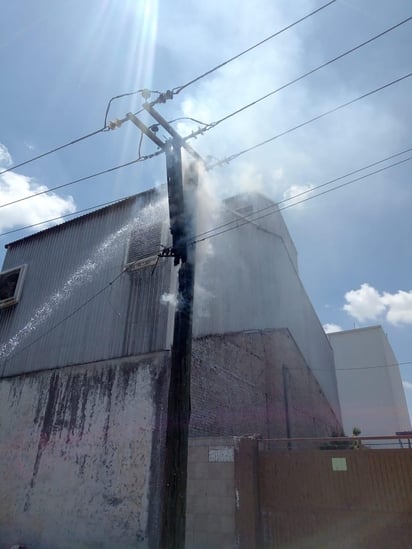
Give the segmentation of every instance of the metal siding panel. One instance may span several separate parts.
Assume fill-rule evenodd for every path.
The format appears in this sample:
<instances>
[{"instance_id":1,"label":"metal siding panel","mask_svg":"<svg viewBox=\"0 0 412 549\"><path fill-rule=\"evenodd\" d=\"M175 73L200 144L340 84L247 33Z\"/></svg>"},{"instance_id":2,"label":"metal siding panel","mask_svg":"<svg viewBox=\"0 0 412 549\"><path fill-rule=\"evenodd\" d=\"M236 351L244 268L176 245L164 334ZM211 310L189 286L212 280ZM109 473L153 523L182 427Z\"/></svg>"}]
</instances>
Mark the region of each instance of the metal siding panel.
<instances>
[{"instance_id":1,"label":"metal siding panel","mask_svg":"<svg viewBox=\"0 0 412 549\"><path fill-rule=\"evenodd\" d=\"M262 527L265 537L264 547L296 547L307 546L334 547L337 542L343 546L364 548L409 547L412 531L412 493L411 488L412 450L362 450L274 452L264 451L259 452L259 487ZM344 472L332 472L331 457L346 457L348 470Z\"/></svg>"},{"instance_id":2,"label":"metal siding panel","mask_svg":"<svg viewBox=\"0 0 412 549\"><path fill-rule=\"evenodd\" d=\"M172 262L167 260L156 268L152 277L150 267L143 278L150 286L136 296L130 279L135 275L126 272L114 283L71 317L67 318L95 294L109 284L123 269L131 224L138 220L143 208L158 197L157 193L148 192L116 205L22 240L10 246L6 258L4 269L23 264L28 266L20 303L15 307L0 311L0 340L2 347L0 353L0 375L10 375L42 369L113 358L124 355L124 332L128 319L129 301L139 300L132 305L144 327L145 337L138 333L130 333L129 354L135 354L164 349L166 345L167 308L160 305L160 295L169 290Z\"/></svg>"}]
</instances>

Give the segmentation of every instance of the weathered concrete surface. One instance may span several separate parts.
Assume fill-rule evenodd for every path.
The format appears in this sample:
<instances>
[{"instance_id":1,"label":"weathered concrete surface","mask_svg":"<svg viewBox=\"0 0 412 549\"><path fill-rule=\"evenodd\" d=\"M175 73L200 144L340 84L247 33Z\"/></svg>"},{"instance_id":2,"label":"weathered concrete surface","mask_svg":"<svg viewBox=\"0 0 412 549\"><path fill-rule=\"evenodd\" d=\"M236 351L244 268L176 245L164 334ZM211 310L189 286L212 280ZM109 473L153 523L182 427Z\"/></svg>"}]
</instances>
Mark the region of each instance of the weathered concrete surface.
<instances>
[{"instance_id":1,"label":"weathered concrete surface","mask_svg":"<svg viewBox=\"0 0 412 549\"><path fill-rule=\"evenodd\" d=\"M201 337L194 340L192 374L192 411L190 431L191 436L259 435L268 438L286 437L289 431L290 437L309 436L331 436L333 432L340 432L342 427L311 369L306 362L288 329L278 329L235 333L231 334Z\"/></svg>"},{"instance_id":2,"label":"weathered concrete surface","mask_svg":"<svg viewBox=\"0 0 412 549\"><path fill-rule=\"evenodd\" d=\"M61 368L1 379L0 387L0 483L2 490L0 504L0 549L19 542L40 549L156 547L159 525L165 418L168 385L169 353L156 353L137 357ZM339 429L339 422L288 330L282 329L239 333L198 338L193 343L192 402L191 437L259 434L265 438L286 437L288 422L291 436L325 436ZM189 523L192 548L209 534L224 547L231 542L234 513L229 494L233 487L233 464L214 462L203 451L196 450L189 466L189 506L198 516ZM212 530L198 530L206 514ZM220 517L216 519L214 508L221 497ZM213 455L222 455L219 447Z\"/></svg>"},{"instance_id":3,"label":"weathered concrete surface","mask_svg":"<svg viewBox=\"0 0 412 549\"><path fill-rule=\"evenodd\" d=\"M7 548L16 542L40 549L149 547L148 530L156 531L159 500L149 498L149 493L158 494L161 421L167 381L163 378L168 354L160 353L141 357L42 372L2 380L0 386L0 479L1 491L0 514L0 548Z\"/></svg>"}]
</instances>

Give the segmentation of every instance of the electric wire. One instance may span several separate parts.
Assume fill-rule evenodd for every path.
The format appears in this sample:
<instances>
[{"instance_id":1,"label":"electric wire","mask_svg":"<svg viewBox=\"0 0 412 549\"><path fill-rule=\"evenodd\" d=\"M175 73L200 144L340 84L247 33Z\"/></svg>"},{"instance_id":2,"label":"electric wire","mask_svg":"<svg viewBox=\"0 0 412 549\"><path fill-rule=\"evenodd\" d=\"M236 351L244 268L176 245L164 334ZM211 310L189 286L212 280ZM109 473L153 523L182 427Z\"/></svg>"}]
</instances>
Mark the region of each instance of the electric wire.
<instances>
[{"instance_id":1,"label":"electric wire","mask_svg":"<svg viewBox=\"0 0 412 549\"><path fill-rule=\"evenodd\" d=\"M135 95L141 93L156 93L161 100L155 100L152 105L165 101L165 94L155 90L140 89L135 91L121 94L115 96L110 99L106 108L103 127L55 148L5 169L0 171L0 175L4 174L54 153L103 132L108 131L107 120L110 108L113 101L120 98ZM215 67L183 85L173 88L172 92L175 96L184 89L192 84L214 72L225 65L231 62L299 23L327 7L337 0L333 0L310 13L288 26L273 34ZM319 70L324 67L380 37L407 22L412 18L410 17L393 26L379 34L308 72L254 102L254 104L264 99ZM214 127L228 118L226 117L216 122L205 126ZM227 117L231 117L252 105L251 104L231 114ZM143 109L139 109L134 115L141 113ZM192 119L194 121L198 123L203 124L202 122Z\"/></svg>"},{"instance_id":2,"label":"electric wire","mask_svg":"<svg viewBox=\"0 0 412 549\"><path fill-rule=\"evenodd\" d=\"M209 171L219 166L230 163L237 158L288 134L312 123L326 116L357 102L404 80L412 76L412 72L403 76L353 99L316 116L261 142L215 162L206 166ZM26 196L4 204L0 204L0 208L7 206L44 194L84 181L141 161L147 160L162 153L162 151L158 151L150 155L140 156L140 151L143 135L141 135L139 146L139 158L133 161L81 178L75 180L62 185L55 186L55 187ZM215 127L222 122L235 115L256 103L256 101L228 115L217 121L210 124L206 127L185 137L184 140L188 140L193 137L198 133L203 133Z\"/></svg>"},{"instance_id":3,"label":"electric wire","mask_svg":"<svg viewBox=\"0 0 412 549\"><path fill-rule=\"evenodd\" d=\"M403 361L405 362L394 363L386 365L365 366L361 367L338 368L335 370L344 371L359 370L370 369L383 368L401 366L407 365L411 365L412 361Z\"/></svg>"},{"instance_id":4,"label":"electric wire","mask_svg":"<svg viewBox=\"0 0 412 549\"><path fill-rule=\"evenodd\" d=\"M160 91L144 89L141 89L130 92L122 93L111 98L108 103L106 108L104 120L104 129L109 130L107 120L111 105L113 101L121 98L135 95L142 94L144 98L149 98L152 93L158 94L159 97L162 93Z\"/></svg>"},{"instance_id":5,"label":"electric wire","mask_svg":"<svg viewBox=\"0 0 412 549\"><path fill-rule=\"evenodd\" d=\"M24 161L9 167L0 171L0 176L4 174L15 170L23 166L38 160L82 141L106 131L110 129L107 125L107 118L110 107L113 100L126 96L132 95L143 92L148 91L148 90L138 90L136 91L123 94L113 97L109 101L106 110L104 125L103 127L99 129L84 135L71 141L42 153ZM160 94L161 93L153 90L149 90L151 92ZM142 108L141 110L137 112L142 112Z\"/></svg>"},{"instance_id":6,"label":"electric wire","mask_svg":"<svg viewBox=\"0 0 412 549\"><path fill-rule=\"evenodd\" d=\"M208 124L204 124L204 127L193 132L186 139L200 135L217 126L223 122L257 104L296 83L311 75L325 67L341 59L394 30L412 20L412 15L398 23L363 42L353 47L339 55L327 61L281 86L271 91L259 98L247 104L216 121Z\"/></svg>"},{"instance_id":7,"label":"electric wire","mask_svg":"<svg viewBox=\"0 0 412 549\"><path fill-rule=\"evenodd\" d=\"M412 151L412 147L410 147L362 167L351 171L343 175L327 181L323 183L310 188L304 191L302 191L292 196L279 201L274 205L272 204L256 211L254 214L258 214L271 209L276 208L281 204L288 202L305 195L332 184L368 169L393 159ZM197 235L196 235L195 239L215 231L226 227L238 223L239 219L237 219L225 223Z\"/></svg>"},{"instance_id":8,"label":"electric wire","mask_svg":"<svg viewBox=\"0 0 412 549\"><path fill-rule=\"evenodd\" d=\"M199 120L195 118L186 116L182 116L168 121L169 124L171 124L178 121L185 120L189 120L194 122L203 126L208 126L208 124Z\"/></svg>"},{"instance_id":9,"label":"electric wire","mask_svg":"<svg viewBox=\"0 0 412 549\"><path fill-rule=\"evenodd\" d=\"M229 163L239 157L265 145L277 139L294 131L310 124L322 118L338 111L363 99L381 91L406 79L412 77L412 72L407 74L353 99L337 106L306 121L301 123L278 134L229 156L224 158L213 164L207 166L207 169L210 170L218 166ZM191 134L184 139L192 138ZM203 131L207 131L212 128L207 128Z\"/></svg>"},{"instance_id":10,"label":"electric wire","mask_svg":"<svg viewBox=\"0 0 412 549\"><path fill-rule=\"evenodd\" d=\"M4 375L5 369L9 358L14 358L21 353L26 350L49 334L65 322L74 316L91 302L114 284L126 271L124 268L120 273L115 276L111 281L90 297L70 313L36 338L23 347L18 349L5 358L2 371L2 378Z\"/></svg>"},{"instance_id":11,"label":"electric wire","mask_svg":"<svg viewBox=\"0 0 412 549\"><path fill-rule=\"evenodd\" d=\"M189 244L197 243L208 239L208 234L211 238L230 230L239 228L245 224L252 223L268 215L272 215L278 211L292 207L308 200L322 195L373 175L408 161L412 159L411 157L377 170L333 188L282 208L278 208L278 205L295 199L355 174L412 151L412 147L398 152L345 174L278 202L278 203L256 210L253 215L259 214L268 210L274 210L263 216L257 218L248 216L240 220L236 219L217 226L196 235L190 240ZM92 206L81 210L53 218L0 233L0 237L4 236L56 221L107 206L131 197L127 196L122 198ZM231 227L227 230L214 234L210 234L227 227ZM159 152L154 154L160 154L160 150Z\"/></svg>"},{"instance_id":12,"label":"electric wire","mask_svg":"<svg viewBox=\"0 0 412 549\"><path fill-rule=\"evenodd\" d=\"M126 195L126 197L115 199L116 200L106 202L76 211L71 213L65 214L46 220L41 221L33 224L24 226L1 233L0 232L0 237L32 228L36 227L66 218L101 208L106 206L111 205L131 197Z\"/></svg>"},{"instance_id":13,"label":"electric wire","mask_svg":"<svg viewBox=\"0 0 412 549\"><path fill-rule=\"evenodd\" d=\"M14 170L18 168L40 159L70 146L80 142L91 137L103 132L107 129L103 127L99 129L87 134L82 136L62 145L31 158L25 161L21 162L1 171L0 172L0 176L6 173Z\"/></svg>"},{"instance_id":14,"label":"electric wire","mask_svg":"<svg viewBox=\"0 0 412 549\"><path fill-rule=\"evenodd\" d=\"M382 365L358 366L343 367L339 368L334 368L334 371L346 371L367 370L371 369L392 368L398 366L412 365L412 361L405 361L403 362L393 363ZM308 366L309 369L313 371L322 371L331 372L331 370L327 368L313 368ZM288 366L287 369L290 370L303 370L299 367ZM327 333L325 332L327 336ZM344 331L346 330L341 330Z\"/></svg>"},{"instance_id":15,"label":"electric wire","mask_svg":"<svg viewBox=\"0 0 412 549\"><path fill-rule=\"evenodd\" d=\"M367 178L412 160L412 156L394 163L359 177L326 190L285 206L278 208L276 204L273 205L274 210L257 217L253 217L243 218L241 221L237 220L235 226L226 228L223 230L216 233L214 231L217 229L212 229L207 232L214 232L207 235L202 238L194 237L190 240L189 244L192 245L226 233L232 230L238 229L245 225L250 224L278 212L298 205L318 197L347 186L351 184ZM292 200L294 196L289 199Z\"/></svg>"},{"instance_id":16,"label":"electric wire","mask_svg":"<svg viewBox=\"0 0 412 549\"><path fill-rule=\"evenodd\" d=\"M156 104L172 98L180 93L188 87L213 73L219 69L234 61L263 44L278 36L288 30L323 10L336 2L336 0L332 0L295 21L246 49L234 56L219 64L184 84L173 88L173 89L160 95L157 99L152 102L152 106Z\"/></svg>"},{"instance_id":17,"label":"electric wire","mask_svg":"<svg viewBox=\"0 0 412 549\"><path fill-rule=\"evenodd\" d=\"M163 151L157 151L151 154L140 156L140 148L139 146L139 154L138 158L116 166L82 177L72 181L31 194L0 205L0 209L1 208L8 206L42 195L52 192L56 190L70 186L75 184L81 182L109 173L113 172L122 168L130 166L137 163L145 161L160 155Z\"/></svg>"},{"instance_id":18,"label":"electric wire","mask_svg":"<svg viewBox=\"0 0 412 549\"><path fill-rule=\"evenodd\" d=\"M142 93L155 93L163 99L152 102L153 105L159 102L164 102L164 94L156 90L141 89L131 92L124 93L113 97L110 99L106 108L103 127L55 148L5 169L0 171L0 175L4 174L54 153L103 132L108 131L107 120L112 102L117 99ZM290 25L273 34L222 63L195 78L183 85L173 88L172 93L176 95L189 86L252 50L289 29L308 18L327 7L337 0L333 0L296 21ZM389 32L410 20L412 18L408 18L359 45L301 76L269 94L263 98L259 99L258 102L282 89L302 79L323 67L343 57ZM222 120L213 124L216 125L224 121ZM134 114L140 114L142 108ZM192 119L200 124L202 122Z\"/></svg>"}]
</instances>

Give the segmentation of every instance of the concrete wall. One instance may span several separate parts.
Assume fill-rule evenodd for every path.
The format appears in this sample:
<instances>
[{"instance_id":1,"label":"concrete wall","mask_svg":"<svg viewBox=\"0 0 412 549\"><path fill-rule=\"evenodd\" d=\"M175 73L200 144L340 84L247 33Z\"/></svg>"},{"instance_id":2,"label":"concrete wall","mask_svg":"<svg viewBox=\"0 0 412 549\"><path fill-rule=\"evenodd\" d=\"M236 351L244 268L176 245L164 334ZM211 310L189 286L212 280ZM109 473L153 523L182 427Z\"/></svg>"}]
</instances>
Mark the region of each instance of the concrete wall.
<instances>
[{"instance_id":1,"label":"concrete wall","mask_svg":"<svg viewBox=\"0 0 412 549\"><path fill-rule=\"evenodd\" d=\"M411 430L411 425L397 360L384 332L380 326L370 327L329 334L329 338L333 347L337 372L339 394L342 408L343 425L346 433L350 435L354 426L360 427L363 436L395 435L397 431Z\"/></svg>"},{"instance_id":2,"label":"concrete wall","mask_svg":"<svg viewBox=\"0 0 412 549\"><path fill-rule=\"evenodd\" d=\"M30 548L53 549L154 547L158 530L160 468L162 441L163 404L166 400L167 381L165 374L166 354L155 354L132 360L114 361L36 373L2 380L0 386L0 478L1 492L0 515L0 548L5 549L20 542Z\"/></svg>"},{"instance_id":3,"label":"concrete wall","mask_svg":"<svg viewBox=\"0 0 412 549\"><path fill-rule=\"evenodd\" d=\"M341 424L320 386L288 330L275 330L253 331L196 338L193 343L192 388L192 412L190 428L191 436L260 435L267 438L287 437L288 431L291 437L308 436L329 436L341 430Z\"/></svg>"},{"instance_id":4,"label":"concrete wall","mask_svg":"<svg viewBox=\"0 0 412 549\"><path fill-rule=\"evenodd\" d=\"M44 549L62 549L78 547L155 547L159 530L164 433L168 383L169 353L156 353L138 357L35 372L2 379L0 383L0 481L2 488L0 511L0 549L17 542ZM191 436L199 439L192 442L193 446L201 444L205 435L241 435L257 433L265 437L284 437L287 433L287 418L291 436L326 435L339 428L338 421L287 329L202 337L193 342L192 403ZM189 501L188 538L196 549L206 531L222 538L222 548L229 542L234 513L229 500L233 477L230 461L223 461L222 444L209 442L209 450L192 448L189 469ZM285 385L282 372L285 367L287 376ZM285 390L289 407L286 412Z\"/></svg>"},{"instance_id":5,"label":"concrete wall","mask_svg":"<svg viewBox=\"0 0 412 549\"><path fill-rule=\"evenodd\" d=\"M235 499L234 476L234 444L233 439L215 438L198 438L189 440L188 467L186 541L186 549L209 549L213 548L226 549L232 549L235 545Z\"/></svg>"}]
</instances>

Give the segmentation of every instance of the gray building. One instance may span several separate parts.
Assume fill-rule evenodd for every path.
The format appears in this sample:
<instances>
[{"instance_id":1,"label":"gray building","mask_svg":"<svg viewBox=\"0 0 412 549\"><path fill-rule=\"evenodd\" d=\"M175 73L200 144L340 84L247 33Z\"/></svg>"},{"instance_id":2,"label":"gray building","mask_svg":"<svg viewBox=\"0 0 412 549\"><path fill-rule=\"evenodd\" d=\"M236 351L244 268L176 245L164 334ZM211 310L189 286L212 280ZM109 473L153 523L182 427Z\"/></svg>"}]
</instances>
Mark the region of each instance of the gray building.
<instances>
[{"instance_id":1,"label":"gray building","mask_svg":"<svg viewBox=\"0 0 412 549\"><path fill-rule=\"evenodd\" d=\"M156 259L161 246L169 243L167 200L162 188L133 196L116 204L9 244L0 282L3 289L0 301L0 447L2 498L0 509L0 539L5 547L17 542L40 548L103 547L157 547L161 495L162 457L164 441L170 350L173 327L176 274L172 259ZM270 438L285 436L327 436L342 429L332 349L299 278L296 251L276 204L257 194L243 194L216 205L211 216L204 196L199 202L199 239L208 237L197 246L194 324L191 437L257 434ZM208 229L221 226L220 234L212 239Z\"/></svg>"}]
</instances>

